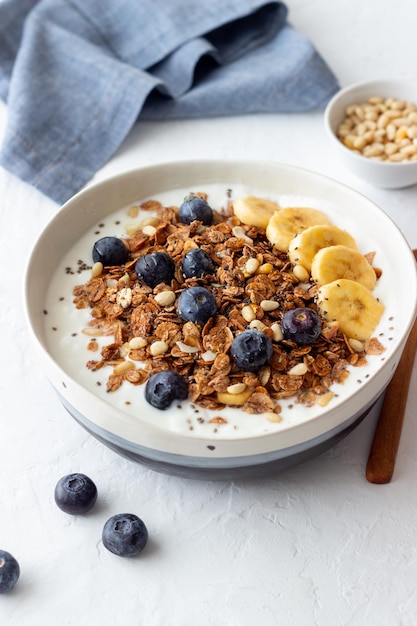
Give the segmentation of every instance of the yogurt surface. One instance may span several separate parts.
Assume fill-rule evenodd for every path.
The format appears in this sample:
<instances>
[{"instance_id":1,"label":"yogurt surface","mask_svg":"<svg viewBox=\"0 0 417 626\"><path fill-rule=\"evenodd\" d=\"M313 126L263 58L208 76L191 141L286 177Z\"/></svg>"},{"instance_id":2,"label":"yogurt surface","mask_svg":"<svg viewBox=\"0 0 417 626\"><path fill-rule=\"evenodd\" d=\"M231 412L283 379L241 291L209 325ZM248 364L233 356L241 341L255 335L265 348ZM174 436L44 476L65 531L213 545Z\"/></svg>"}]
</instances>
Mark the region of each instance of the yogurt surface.
<instances>
[{"instance_id":1,"label":"yogurt surface","mask_svg":"<svg viewBox=\"0 0 417 626\"><path fill-rule=\"evenodd\" d=\"M107 392L106 383L111 370L107 366L92 372L85 364L96 356L88 348L92 338L83 332L88 326L91 319L90 309L76 309L73 303L73 287L87 282L91 278L92 254L93 244L100 238L106 236L126 237L126 228L153 214L147 211L141 212L134 220L129 214L129 206L116 211L87 231L72 248L65 253L55 271L47 293L44 319L48 350L64 371L83 386L133 419L145 421L164 429L192 437L212 437L217 434L222 438L249 437L280 431L313 419L342 402L361 385L366 384L390 352L390 346L394 347L399 330L395 326L396 312L395 297L389 287L394 278L390 273L389 265L372 240L372 235L362 231L347 214L342 214L329 202L314 197L281 195L272 196L259 189L249 188L243 185L207 184L197 188L177 189L155 195L151 197L166 206L179 206L186 194L201 192L207 193L209 204L218 211L231 200L250 195L262 197L277 202L281 207L292 206L306 206L319 209L328 215L331 221L338 226L349 231L355 238L361 253L376 252L375 265L384 270L373 293L385 305L385 312L376 333L386 350L382 355L370 356L366 365L360 368L350 367L350 375L344 383L331 386L335 396L325 408L317 405L309 407L296 402L294 398L279 401L282 411L282 422L271 422L262 414L248 414L237 408L226 407L219 412L202 408L188 401L174 402L168 410L161 411L150 406L144 398L144 385L135 386L125 382L117 391ZM97 356L103 346L113 342L112 336L93 338L97 343ZM219 424L215 418L220 416L226 422ZM138 204L151 198L137 198Z\"/></svg>"}]
</instances>

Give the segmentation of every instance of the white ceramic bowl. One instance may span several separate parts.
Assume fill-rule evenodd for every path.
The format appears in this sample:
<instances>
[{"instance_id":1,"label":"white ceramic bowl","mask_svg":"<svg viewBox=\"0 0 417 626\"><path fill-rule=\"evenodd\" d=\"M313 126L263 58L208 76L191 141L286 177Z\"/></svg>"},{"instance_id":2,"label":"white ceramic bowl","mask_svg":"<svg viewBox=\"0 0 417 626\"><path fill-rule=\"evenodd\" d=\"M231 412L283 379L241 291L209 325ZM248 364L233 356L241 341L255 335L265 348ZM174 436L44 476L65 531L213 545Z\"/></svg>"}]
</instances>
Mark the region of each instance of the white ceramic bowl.
<instances>
[{"instance_id":1,"label":"white ceramic bowl","mask_svg":"<svg viewBox=\"0 0 417 626\"><path fill-rule=\"evenodd\" d=\"M161 471L184 476L225 479L258 476L306 460L332 445L356 426L377 400L392 376L416 314L417 278L414 258L403 236L387 215L369 200L351 189L323 176L291 166L267 162L202 161L169 163L147 167L122 174L83 191L66 203L47 226L38 239L28 262L25 285L25 302L27 317L41 365L69 413L94 436L121 454ZM141 410L133 416L109 400L111 395L96 391L83 382L78 375L85 366L84 356L76 368L67 366L62 350L51 349L51 326L54 322L45 312L49 286L59 265L68 263L67 256L73 245L87 232L97 239L94 225L109 221L112 213L137 201L170 191L179 203L185 190L203 191L216 184L225 189L237 189L280 200L282 206L295 203L321 208L341 227L349 230L357 239L360 249L376 252L376 263L384 270L376 294L382 299L386 308L377 333L386 348L383 355L370 358L368 365L350 376L345 384L338 386L337 397L324 408L308 408L297 404L287 411L281 424L271 424L262 416L250 415L234 410L232 419L251 426L234 434L221 429L185 431L175 427L176 409L157 412L142 399ZM79 323L73 309L71 291L65 294L75 324ZM55 298L65 290L63 281ZM136 390L143 395L143 385Z\"/></svg>"},{"instance_id":2,"label":"white ceramic bowl","mask_svg":"<svg viewBox=\"0 0 417 626\"><path fill-rule=\"evenodd\" d=\"M357 176L375 186L388 189L401 188L417 184L417 161L390 162L375 160L357 153L344 145L338 138L336 133L346 114L346 108L353 104L360 104L366 102L369 97L378 96L385 98L394 98L407 101L417 105L417 81L413 80L388 79L367 81L353 84L342 89L332 98L325 109L324 118L325 127L334 151L346 166L350 170Z\"/></svg>"}]
</instances>

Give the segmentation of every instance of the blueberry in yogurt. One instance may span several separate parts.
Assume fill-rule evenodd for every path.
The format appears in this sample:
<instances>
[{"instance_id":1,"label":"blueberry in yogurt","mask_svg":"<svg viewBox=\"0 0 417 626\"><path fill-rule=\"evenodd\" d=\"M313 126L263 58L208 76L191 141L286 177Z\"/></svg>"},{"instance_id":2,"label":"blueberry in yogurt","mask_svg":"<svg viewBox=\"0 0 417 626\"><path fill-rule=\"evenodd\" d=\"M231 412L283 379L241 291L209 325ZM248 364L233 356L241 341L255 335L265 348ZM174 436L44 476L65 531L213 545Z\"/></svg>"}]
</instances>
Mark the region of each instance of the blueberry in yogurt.
<instances>
[{"instance_id":1,"label":"blueberry in yogurt","mask_svg":"<svg viewBox=\"0 0 417 626\"><path fill-rule=\"evenodd\" d=\"M9 552L0 549L0 593L5 593L11 591L14 587L19 578L20 574L20 568L18 562Z\"/></svg>"},{"instance_id":2,"label":"blueberry in yogurt","mask_svg":"<svg viewBox=\"0 0 417 626\"><path fill-rule=\"evenodd\" d=\"M97 489L95 484L87 475L80 473L72 473L61 478L56 485L54 493L55 501L58 507L66 513L75 515L80 514L84 514L91 510L97 499Z\"/></svg>"},{"instance_id":3,"label":"blueberry in yogurt","mask_svg":"<svg viewBox=\"0 0 417 626\"><path fill-rule=\"evenodd\" d=\"M238 334L232 342L231 351L232 356L237 366L242 370L254 372L270 361L273 351L272 343L269 337L259 330L253 329L249 329Z\"/></svg>"},{"instance_id":4,"label":"blueberry in yogurt","mask_svg":"<svg viewBox=\"0 0 417 626\"><path fill-rule=\"evenodd\" d=\"M187 398L188 394L188 386L186 381L181 375L174 371L170 370L164 370L151 375L146 384L145 389L145 398L149 404L158 409L165 410L171 405L174 400L183 400Z\"/></svg>"},{"instance_id":5,"label":"blueberry in yogurt","mask_svg":"<svg viewBox=\"0 0 417 626\"><path fill-rule=\"evenodd\" d=\"M138 278L148 286L153 288L161 283L169 284L174 277L175 271L175 264L169 255L164 252L153 252L144 255L138 259L135 265L135 271Z\"/></svg>"},{"instance_id":6,"label":"blueberry in yogurt","mask_svg":"<svg viewBox=\"0 0 417 626\"><path fill-rule=\"evenodd\" d=\"M122 240L116 237L107 236L100 239L93 244L92 256L94 263L101 262L105 266L121 266L128 260L128 251Z\"/></svg>"},{"instance_id":7,"label":"blueberry in yogurt","mask_svg":"<svg viewBox=\"0 0 417 626\"><path fill-rule=\"evenodd\" d=\"M305 344L310 344L317 339L321 331L321 322L319 317L315 311L309 308L298 308L284 312L281 324L284 339L291 340L300 345Z\"/></svg>"},{"instance_id":8,"label":"blueberry in yogurt","mask_svg":"<svg viewBox=\"0 0 417 626\"><path fill-rule=\"evenodd\" d=\"M215 266L210 256L205 251L200 248L193 248L187 252L183 258L181 266L182 271L185 278L201 277L208 274L212 274L215 270Z\"/></svg>"},{"instance_id":9,"label":"blueberry in yogurt","mask_svg":"<svg viewBox=\"0 0 417 626\"><path fill-rule=\"evenodd\" d=\"M197 324L203 325L212 317L217 313L217 306L216 301L212 293L204 287L196 286L184 290L179 297L178 302L177 312L183 321L191 321Z\"/></svg>"},{"instance_id":10,"label":"blueberry in yogurt","mask_svg":"<svg viewBox=\"0 0 417 626\"><path fill-rule=\"evenodd\" d=\"M195 195L187 195L179 208L179 222L186 224L190 224L194 221L197 220L201 222L205 225L211 225L213 221L213 211L207 201L200 197Z\"/></svg>"},{"instance_id":11,"label":"blueberry in yogurt","mask_svg":"<svg viewBox=\"0 0 417 626\"><path fill-rule=\"evenodd\" d=\"M144 548L148 541L148 532L145 524L137 515L129 513L117 514L108 519L103 528L102 535L103 544L111 553L124 557L132 557L140 553Z\"/></svg>"}]
</instances>

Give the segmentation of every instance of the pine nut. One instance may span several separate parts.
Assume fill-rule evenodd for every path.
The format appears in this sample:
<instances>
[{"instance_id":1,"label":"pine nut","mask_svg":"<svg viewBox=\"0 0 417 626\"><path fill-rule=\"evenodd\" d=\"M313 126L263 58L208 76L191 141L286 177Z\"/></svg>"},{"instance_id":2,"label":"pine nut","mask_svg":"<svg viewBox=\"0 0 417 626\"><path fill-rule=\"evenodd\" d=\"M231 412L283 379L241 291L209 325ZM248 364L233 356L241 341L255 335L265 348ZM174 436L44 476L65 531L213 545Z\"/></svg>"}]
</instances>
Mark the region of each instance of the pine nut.
<instances>
[{"instance_id":1,"label":"pine nut","mask_svg":"<svg viewBox=\"0 0 417 626\"><path fill-rule=\"evenodd\" d=\"M258 269L260 265L259 261L255 258L250 258L245 264L244 268L244 272L248 274L249 275L253 275Z\"/></svg>"},{"instance_id":2,"label":"pine nut","mask_svg":"<svg viewBox=\"0 0 417 626\"><path fill-rule=\"evenodd\" d=\"M91 276L94 278L99 276L102 274L104 267L102 263L100 262L96 262L92 267L91 272Z\"/></svg>"},{"instance_id":3,"label":"pine nut","mask_svg":"<svg viewBox=\"0 0 417 626\"><path fill-rule=\"evenodd\" d=\"M359 353L363 351L364 348L363 343L358 340L351 338L349 340L349 344L354 351Z\"/></svg>"},{"instance_id":4,"label":"pine nut","mask_svg":"<svg viewBox=\"0 0 417 626\"><path fill-rule=\"evenodd\" d=\"M166 307L171 305L175 302L176 296L174 292L170 290L164 290L166 291L162 291L155 295L154 300L161 306Z\"/></svg>"},{"instance_id":5,"label":"pine nut","mask_svg":"<svg viewBox=\"0 0 417 626\"><path fill-rule=\"evenodd\" d=\"M101 329L99 328L89 327L82 329L82 333L88 336L95 337L101 336L103 334Z\"/></svg>"},{"instance_id":6,"label":"pine nut","mask_svg":"<svg viewBox=\"0 0 417 626\"><path fill-rule=\"evenodd\" d=\"M263 414L265 418L269 421L273 423L278 423L282 422L282 416L278 413L276 413L269 411Z\"/></svg>"},{"instance_id":7,"label":"pine nut","mask_svg":"<svg viewBox=\"0 0 417 626\"><path fill-rule=\"evenodd\" d=\"M264 387L266 386L270 378L271 372L270 367L268 366L262 366L258 372L258 376L260 384Z\"/></svg>"},{"instance_id":8,"label":"pine nut","mask_svg":"<svg viewBox=\"0 0 417 626\"><path fill-rule=\"evenodd\" d=\"M271 329L273 332L273 337L275 342L279 342L283 340L283 334L281 326L279 323L274 323L271 325Z\"/></svg>"},{"instance_id":9,"label":"pine nut","mask_svg":"<svg viewBox=\"0 0 417 626\"><path fill-rule=\"evenodd\" d=\"M227 392L231 394L237 394L241 393L246 390L247 386L245 383L236 383L227 387Z\"/></svg>"},{"instance_id":10,"label":"pine nut","mask_svg":"<svg viewBox=\"0 0 417 626\"><path fill-rule=\"evenodd\" d=\"M261 308L265 311L267 312L275 310L279 307L279 303L275 301L271 300L262 300L260 304Z\"/></svg>"},{"instance_id":11,"label":"pine nut","mask_svg":"<svg viewBox=\"0 0 417 626\"><path fill-rule=\"evenodd\" d=\"M293 273L296 278L301 282L306 282L310 279L310 275L307 269L300 265L295 265L293 268Z\"/></svg>"},{"instance_id":12,"label":"pine nut","mask_svg":"<svg viewBox=\"0 0 417 626\"><path fill-rule=\"evenodd\" d=\"M316 402L319 406L323 407L327 405L334 396L334 394L331 390L317 397Z\"/></svg>"},{"instance_id":13,"label":"pine nut","mask_svg":"<svg viewBox=\"0 0 417 626\"><path fill-rule=\"evenodd\" d=\"M251 321L249 325L250 328L252 329L256 329L262 331L266 328L266 325L261 321L256 319L252 321Z\"/></svg>"},{"instance_id":14,"label":"pine nut","mask_svg":"<svg viewBox=\"0 0 417 626\"><path fill-rule=\"evenodd\" d=\"M143 348L147 345L147 341L145 338L141 337L134 337L129 341L129 345L130 349L134 350Z\"/></svg>"},{"instance_id":15,"label":"pine nut","mask_svg":"<svg viewBox=\"0 0 417 626\"><path fill-rule=\"evenodd\" d=\"M305 363L299 363L291 368L288 372L288 375L293 376L299 376L304 375L307 371L307 367Z\"/></svg>"},{"instance_id":16,"label":"pine nut","mask_svg":"<svg viewBox=\"0 0 417 626\"><path fill-rule=\"evenodd\" d=\"M163 354L166 353L169 347L167 343L163 341L156 341L150 345L150 352L152 356L158 356Z\"/></svg>"},{"instance_id":17,"label":"pine nut","mask_svg":"<svg viewBox=\"0 0 417 626\"><path fill-rule=\"evenodd\" d=\"M411 145L404 146L400 148L400 152L405 155L408 156L409 156L413 155L417 153L417 146L413 144L409 144Z\"/></svg>"},{"instance_id":18,"label":"pine nut","mask_svg":"<svg viewBox=\"0 0 417 626\"><path fill-rule=\"evenodd\" d=\"M256 317L255 311L251 305L245 305L242 309L241 313L244 320L248 322L252 322Z\"/></svg>"},{"instance_id":19,"label":"pine nut","mask_svg":"<svg viewBox=\"0 0 417 626\"><path fill-rule=\"evenodd\" d=\"M122 374L132 369L135 369L135 364L131 361L124 361L124 362L117 364L113 369L113 373L117 375Z\"/></svg>"}]
</instances>

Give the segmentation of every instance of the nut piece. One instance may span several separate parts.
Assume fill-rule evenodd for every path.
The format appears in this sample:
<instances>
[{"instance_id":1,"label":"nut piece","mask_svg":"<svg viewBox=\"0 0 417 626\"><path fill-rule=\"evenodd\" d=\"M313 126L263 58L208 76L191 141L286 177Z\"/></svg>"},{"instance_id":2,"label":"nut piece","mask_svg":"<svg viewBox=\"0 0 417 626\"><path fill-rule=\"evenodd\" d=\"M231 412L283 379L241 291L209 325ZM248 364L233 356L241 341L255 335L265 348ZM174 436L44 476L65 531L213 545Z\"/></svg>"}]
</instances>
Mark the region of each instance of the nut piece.
<instances>
[{"instance_id":1,"label":"nut piece","mask_svg":"<svg viewBox=\"0 0 417 626\"><path fill-rule=\"evenodd\" d=\"M307 367L305 363L299 363L291 368L288 372L288 375L293 376L300 376L304 375L307 371Z\"/></svg>"},{"instance_id":2,"label":"nut piece","mask_svg":"<svg viewBox=\"0 0 417 626\"><path fill-rule=\"evenodd\" d=\"M143 348L147 345L147 341L145 338L141 337L132 337L134 338L130 339L129 344L130 349L135 350Z\"/></svg>"},{"instance_id":3,"label":"nut piece","mask_svg":"<svg viewBox=\"0 0 417 626\"><path fill-rule=\"evenodd\" d=\"M116 297L116 303L120 306L125 309L125 308L129 307L132 301L132 292L131 288L127 287L125 287L118 291Z\"/></svg>"},{"instance_id":4,"label":"nut piece","mask_svg":"<svg viewBox=\"0 0 417 626\"><path fill-rule=\"evenodd\" d=\"M265 311L269 312L275 310L279 307L279 303L275 301L271 300L262 300L260 304L261 308Z\"/></svg>"},{"instance_id":5,"label":"nut piece","mask_svg":"<svg viewBox=\"0 0 417 626\"><path fill-rule=\"evenodd\" d=\"M176 297L174 292L170 290L164 290L166 291L162 291L155 295L155 300L159 305L164 307L172 305L175 301Z\"/></svg>"},{"instance_id":6,"label":"nut piece","mask_svg":"<svg viewBox=\"0 0 417 626\"><path fill-rule=\"evenodd\" d=\"M237 406L242 406L249 398L253 392L253 388L246 388L245 390L239 393L217 392L217 400L223 404Z\"/></svg>"},{"instance_id":7,"label":"nut piece","mask_svg":"<svg viewBox=\"0 0 417 626\"><path fill-rule=\"evenodd\" d=\"M151 344L150 348L150 352L152 356L158 356L163 354L166 353L169 347L167 343L163 341L156 341Z\"/></svg>"},{"instance_id":8,"label":"nut piece","mask_svg":"<svg viewBox=\"0 0 417 626\"><path fill-rule=\"evenodd\" d=\"M227 388L227 393L232 394L239 394L246 390L247 386L245 383L234 383L236 384L229 385Z\"/></svg>"},{"instance_id":9,"label":"nut piece","mask_svg":"<svg viewBox=\"0 0 417 626\"><path fill-rule=\"evenodd\" d=\"M274 323L271 325L271 329L273 332L273 338L275 342L279 342L283 340L283 334L281 326L279 323Z\"/></svg>"},{"instance_id":10,"label":"nut piece","mask_svg":"<svg viewBox=\"0 0 417 626\"><path fill-rule=\"evenodd\" d=\"M102 263L98 261L92 266L91 273L92 278L100 276L102 274L103 270L104 267Z\"/></svg>"},{"instance_id":11,"label":"nut piece","mask_svg":"<svg viewBox=\"0 0 417 626\"><path fill-rule=\"evenodd\" d=\"M259 267L259 261L255 258L249 258L244 267L244 272L248 275L256 274L255 273Z\"/></svg>"},{"instance_id":12,"label":"nut piece","mask_svg":"<svg viewBox=\"0 0 417 626\"><path fill-rule=\"evenodd\" d=\"M250 322L251 322L256 319L256 315L254 310L252 306L250 305L245 305L242 309L241 314L245 321Z\"/></svg>"}]
</instances>

